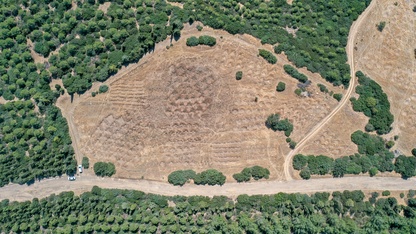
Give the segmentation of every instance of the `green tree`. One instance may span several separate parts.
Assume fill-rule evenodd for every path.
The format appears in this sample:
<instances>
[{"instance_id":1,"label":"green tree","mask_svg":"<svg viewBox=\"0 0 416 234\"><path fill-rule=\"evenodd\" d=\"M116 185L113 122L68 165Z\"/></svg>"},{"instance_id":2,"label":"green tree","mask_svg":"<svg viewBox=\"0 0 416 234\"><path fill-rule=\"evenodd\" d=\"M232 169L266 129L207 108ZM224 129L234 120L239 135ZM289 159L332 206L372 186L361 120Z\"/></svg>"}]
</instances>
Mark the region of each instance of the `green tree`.
<instances>
[{"instance_id":1,"label":"green tree","mask_svg":"<svg viewBox=\"0 0 416 234\"><path fill-rule=\"evenodd\" d=\"M198 185L206 185L204 184L213 185L222 185L225 183L226 177L220 172L214 169L209 169L207 170L197 174L196 175L194 179L194 183Z\"/></svg>"},{"instance_id":2,"label":"green tree","mask_svg":"<svg viewBox=\"0 0 416 234\"><path fill-rule=\"evenodd\" d=\"M279 82L276 88L276 91L279 92L283 92L285 90L286 86L287 85L283 82Z\"/></svg>"},{"instance_id":3,"label":"green tree","mask_svg":"<svg viewBox=\"0 0 416 234\"><path fill-rule=\"evenodd\" d=\"M110 162L97 162L96 164L95 162L93 169L94 169L94 173L98 176L104 177L106 176L110 177L117 172L116 171L114 164Z\"/></svg>"},{"instance_id":4,"label":"green tree","mask_svg":"<svg viewBox=\"0 0 416 234\"><path fill-rule=\"evenodd\" d=\"M89 167L89 158L84 156L82 159L82 166L86 169L90 168Z\"/></svg>"},{"instance_id":5,"label":"green tree","mask_svg":"<svg viewBox=\"0 0 416 234\"><path fill-rule=\"evenodd\" d=\"M236 80L241 80L243 76L243 72L241 71L237 71L236 74Z\"/></svg>"}]
</instances>

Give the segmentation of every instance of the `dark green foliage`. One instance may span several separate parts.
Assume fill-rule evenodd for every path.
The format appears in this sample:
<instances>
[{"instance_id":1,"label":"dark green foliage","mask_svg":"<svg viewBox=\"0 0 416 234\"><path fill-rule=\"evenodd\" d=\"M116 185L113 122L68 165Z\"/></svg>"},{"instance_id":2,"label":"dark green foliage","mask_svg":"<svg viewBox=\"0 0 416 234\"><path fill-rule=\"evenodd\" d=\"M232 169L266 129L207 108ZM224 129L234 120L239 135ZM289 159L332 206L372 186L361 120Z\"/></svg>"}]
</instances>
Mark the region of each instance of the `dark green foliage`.
<instances>
[{"instance_id":1,"label":"dark green foliage","mask_svg":"<svg viewBox=\"0 0 416 234\"><path fill-rule=\"evenodd\" d=\"M398 174L399 172L403 178L408 178L412 177L416 175L416 158L414 157L407 157L403 155L400 156L396 158L394 166L395 166L395 170Z\"/></svg>"},{"instance_id":2,"label":"dark green foliage","mask_svg":"<svg viewBox=\"0 0 416 234\"><path fill-rule=\"evenodd\" d=\"M190 47L201 45L206 45L211 47L215 45L216 43L216 39L213 37L205 35L198 37L193 36L187 39L186 44L188 46L192 46Z\"/></svg>"},{"instance_id":3,"label":"dark green foliage","mask_svg":"<svg viewBox=\"0 0 416 234\"><path fill-rule=\"evenodd\" d=\"M403 163L403 160L408 160L409 158L400 156L396 161L396 170L394 163L393 165L394 154L388 151L384 143L384 140L378 136L368 134L361 131L357 131L352 134L351 138L354 143L358 145L359 154L341 157L334 160L326 156L314 156L312 155L306 156L298 154L293 159L292 164L295 170L300 170L309 169L311 175L322 175L331 173L335 177L342 177L346 174L360 174L369 172L370 176L376 175L378 171L382 172L395 170L399 173L415 173L416 159L415 157L415 163L407 162ZM408 174L405 176L414 176L412 175ZM403 165L406 163L412 165Z\"/></svg>"},{"instance_id":4,"label":"dark green foliage","mask_svg":"<svg viewBox=\"0 0 416 234\"><path fill-rule=\"evenodd\" d=\"M416 148L413 148L411 152L413 156L415 156L416 158Z\"/></svg>"},{"instance_id":5,"label":"dark green foliage","mask_svg":"<svg viewBox=\"0 0 416 234\"><path fill-rule=\"evenodd\" d=\"M104 93L108 91L109 87L106 85L101 85L99 88L99 93Z\"/></svg>"},{"instance_id":6,"label":"dark green foliage","mask_svg":"<svg viewBox=\"0 0 416 234\"><path fill-rule=\"evenodd\" d=\"M333 94L333 98L337 100L339 102L342 98L343 95L339 93L335 93L337 94Z\"/></svg>"},{"instance_id":7,"label":"dark green foliage","mask_svg":"<svg viewBox=\"0 0 416 234\"><path fill-rule=\"evenodd\" d=\"M196 27L198 31L202 31L203 27L201 25L197 25Z\"/></svg>"},{"instance_id":8,"label":"dark green foliage","mask_svg":"<svg viewBox=\"0 0 416 234\"><path fill-rule=\"evenodd\" d=\"M189 37L186 41L186 45L191 47L196 46L200 45L199 44L199 41L197 37L193 36L191 37Z\"/></svg>"},{"instance_id":9,"label":"dark green foliage","mask_svg":"<svg viewBox=\"0 0 416 234\"><path fill-rule=\"evenodd\" d=\"M220 172L214 169L209 169L207 170L197 174L196 175L194 178L194 183L198 185L222 185L225 183L226 177Z\"/></svg>"},{"instance_id":10,"label":"dark green foliage","mask_svg":"<svg viewBox=\"0 0 416 234\"><path fill-rule=\"evenodd\" d=\"M301 89L297 89L294 91L297 96L300 96L302 92L302 90Z\"/></svg>"},{"instance_id":11,"label":"dark green foliage","mask_svg":"<svg viewBox=\"0 0 416 234\"><path fill-rule=\"evenodd\" d=\"M236 74L236 80L241 80L243 76L243 72L241 71L237 71Z\"/></svg>"},{"instance_id":12,"label":"dark green foliage","mask_svg":"<svg viewBox=\"0 0 416 234\"><path fill-rule=\"evenodd\" d=\"M195 178L196 174L196 172L192 170L177 170L179 171L175 171L169 174L168 179L168 181L170 184L182 186L186 183Z\"/></svg>"},{"instance_id":13,"label":"dark green foliage","mask_svg":"<svg viewBox=\"0 0 416 234\"><path fill-rule=\"evenodd\" d=\"M299 81L300 82L304 83L305 82L308 80L307 76L299 72L298 71L297 69L290 65L287 64L283 66L286 73L288 74Z\"/></svg>"},{"instance_id":14,"label":"dark green foliage","mask_svg":"<svg viewBox=\"0 0 416 234\"><path fill-rule=\"evenodd\" d=\"M266 168L265 168L258 166L252 166L254 167L245 168L239 173L234 174L233 177L237 182L245 182L250 181L251 178L254 178L255 180L264 179L262 178L268 179L270 174L270 171Z\"/></svg>"},{"instance_id":15,"label":"dark green foliage","mask_svg":"<svg viewBox=\"0 0 416 234\"><path fill-rule=\"evenodd\" d=\"M95 162L93 169L94 169L94 173L98 176L104 177L106 176L111 177L114 173L115 175L116 170L114 164L110 162L97 162L96 164Z\"/></svg>"},{"instance_id":16,"label":"dark green foliage","mask_svg":"<svg viewBox=\"0 0 416 234\"><path fill-rule=\"evenodd\" d=\"M262 49L257 50L259 51L259 55L264 58L267 62L271 64L275 64L277 63L277 59L276 56L275 56L269 51Z\"/></svg>"},{"instance_id":17,"label":"dark green foliage","mask_svg":"<svg viewBox=\"0 0 416 234\"><path fill-rule=\"evenodd\" d=\"M329 91L325 85L321 84L317 84L317 85L319 88L321 92L328 93Z\"/></svg>"},{"instance_id":18,"label":"dark green foliage","mask_svg":"<svg viewBox=\"0 0 416 234\"><path fill-rule=\"evenodd\" d=\"M383 31L386 25L386 23L387 22L383 21L378 24L377 25L377 30L381 32Z\"/></svg>"},{"instance_id":19,"label":"dark green foliage","mask_svg":"<svg viewBox=\"0 0 416 234\"><path fill-rule=\"evenodd\" d=\"M305 168L301 170L299 176L300 174L301 178L306 180L310 179L311 175L311 173L308 167Z\"/></svg>"},{"instance_id":20,"label":"dark green foliage","mask_svg":"<svg viewBox=\"0 0 416 234\"><path fill-rule=\"evenodd\" d=\"M390 196L390 191L386 190L382 192L382 196Z\"/></svg>"},{"instance_id":21,"label":"dark green foliage","mask_svg":"<svg viewBox=\"0 0 416 234\"><path fill-rule=\"evenodd\" d=\"M177 233L181 232L189 233L330 233L412 233L415 223L416 199L412 198L407 199L407 204L399 205L396 199L391 197L379 197L378 193L374 193L367 201L362 191L348 191L328 193L317 193L310 195L281 193L270 195L241 195L235 200L225 197L182 196L168 197L144 193L139 191L115 189L102 189L94 186L92 191L77 195L72 192L66 192L41 199L36 198L31 201L21 202L10 202L4 199L0 204L0 232L5 233L101 233L105 232L110 233Z\"/></svg>"},{"instance_id":22,"label":"dark green foliage","mask_svg":"<svg viewBox=\"0 0 416 234\"><path fill-rule=\"evenodd\" d=\"M388 100L387 96L383 91L380 85L379 85L374 81L364 75L362 72L359 71L355 74L358 78L359 86L356 87L356 93L360 95L358 100L354 98L351 98L351 103L352 101L354 111L362 112L368 117L370 117L369 122L374 128L377 132L377 134L385 134L391 132L391 125L394 120L394 118L390 111L390 104Z\"/></svg>"},{"instance_id":23,"label":"dark green foliage","mask_svg":"<svg viewBox=\"0 0 416 234\"><path fill-rule=\"evenodd\" d=\"M276 88L276 91L279 92L283 92L285 90L286 86L287 85L283 82L279 82Z\"/></svg>"},{"instance_id":24,"label":"dark green foliage","mask_svg":"<svg viewBox=\"0 0 416 234\"><path fill-rule=\"evenodd\" d=\"M82 159L82 166L86 169L90 168L89 167L89 158L84 156Z\"/></svg>"},{"instance_id":25,"label":"dark green foliage","mask_svg":"<svg viewBox=\"0 0 416 234\"><path fill-rule=\"evenodd\" d=\"M278 114L273 114L269 116L266 121L266 125L274 131L283 131L285 132L285 136L289 137L291 133L293 130L293 126L288 119L280 120L280 115Z\"/></svg>"},{"instance_id":26,"label":"dark green foliage","mask_svg":"<svg viewBox=\"0 0 416 234\"><path fill-rule=\"evenodd\" d=\"M295 148L297 144L296 142L292 141L290 143L289 141L289 146L291 149L295 149Z\"/></svg>"}]
</instances>

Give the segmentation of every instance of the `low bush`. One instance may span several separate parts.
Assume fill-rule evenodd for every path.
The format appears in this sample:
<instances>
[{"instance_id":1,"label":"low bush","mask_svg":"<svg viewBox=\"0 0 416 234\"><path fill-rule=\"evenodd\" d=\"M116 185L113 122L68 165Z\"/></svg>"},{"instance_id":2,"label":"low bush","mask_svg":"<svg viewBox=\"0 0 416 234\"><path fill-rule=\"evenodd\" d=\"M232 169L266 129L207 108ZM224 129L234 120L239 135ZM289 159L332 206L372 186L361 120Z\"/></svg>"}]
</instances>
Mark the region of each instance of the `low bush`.
<instances>
[{"instance_id":1,"label":"low bush","mask_svg":"<svg viewBox=\"0 0 416 234\"><path fill-rule=\"evenodd\" d=\"M275 56L269 51L262 49L257 50L259 51L259 55L264 58L267 62L271 64L275 64L277 63L277 59L276 56Z\"/></svg>"},{"instance_id":2,"label":"low bush","mask_svg":"<svg viewBox=\"0 0 416 234\"><path fill-rule=\"evenodd\" d=\"M89 158L87 157L83 157L82 160L82 166L86 169L90 168L89 167Z\"/></svg>"},{"instance_id":3,"label":"low bush","mask_svg":"<svg viewBox=\"0 0 416 234\"><path fill-rule=\"evenodd\" d=\"M243 76L243 72L241 71L237 71L236 74L236 80L241 80Z\"/></svg>"},{"instance_id":4,"label":"low bush","mask_svg":"<svg viewBox=\"0 0 416 234\"><path fill-rule=\"evenodd\" d=\"M116 173L115 165L113 163L109 162L97 162L96 164L95 162L93 169L94 169L94 173L98 176L103 177L107 176L110 177Z\"/></svg>"},{"instance_id":5,"label":"low bush","mask_svg":"<svg viewBox=\"0 0 416 234\"><path fill-rule=\"evenodd\" d=\"M305 83L308 79L309 78L305 75L299 72L297 69L290 65L287 64L283 66L283 67L286 73L288 74L299 81L300 82Z\"/></svg>"},{"instance_id":6,"label":"low bush","mask_svg":"<svg viewBox=\"0 0 416 234\"><path fill-rule=\"evenodd\" d=\"M101 85L99 88L99 93L104 93L108 91L109 87L106 85Z\"/></svg>"},{"instance_id":7,"label":"low bush","mask_svg":"<svg viewBox=\"0 0 416 234\"><path fill-rule=\"evenodd\" d=\"M254 178L256 180L262 179L263 178L268 179L270 174L270 171L266 168L264 168L260 166L252 166L254 167L245 168L239 173L234 174L233 177L237 182L246 182L251 180L251 178Z\"/></svg>"},{"instance_id":8,"label":"low bush","mask_svg":"<svg viewBox=\"0 0 416 234\"><path fill-rule=\"evenodd\" d=\"M291 133L293 130L293 125L288 119L280 120L280 115L278 114L273 114L269 116L266 121L266 126L270 128L274 131L284 131L286 137L289 137Z\"/></svg>"},{"instance_id":9,"label":"low bush","mask_svg":"<svg viewBox=\"0 0 416 234\"><path fill-rule=\"evenodd\" d=\"M279 92L283 92L285 90L286 86L287 85L283 82L279 82L276 88L276 91Z\"/></svg>"},{"instance_id":10,"label":"low bush","mask_svg":"<svg viewBox=\"0 0 416 234\"><path fill-rule=\"evenodd\" d=\"M198 185L207 185L205 184L212 185L222 185L225 183L226 177L220 172L214 169L209 169L207 170L197 174L196 175L194 178L194 183Z\"/></svg>"},{"instance_id":11,"label":"low bush","mask_svg":"<svg viewBox=\"0 0 416 234\"><path fill-rule=\"evenodd\" d=\"M168 181L170 184L182 186L186 183L195 178L196 174L196 172L192 170L177 170L179 171L175 171L169 174L168 179Z\"/></svg>"},{"instance_id":12,"label":"low bush","mask_svg":"<svg viewBox=\"0 0 416 234\"><path fill-rule=\"evenodd\" d=\"M334 95L333 93L333 98L337 100L339 102L341 100L343 95L339 93L335 93Z\"/></svg>"},{"instance_id":13,"label":"low bush","mask_svg":"<svg viewBox=\"0 0 416 234\"><path fill-rule=\"evenodd\" d=\"M191 47L201 45L206 45L211 47L215 45L216 45L216 39L213 37L205 35L198 37L193 36L187 39L186 44L186 45Z\"/></svg>"}]
</instances>

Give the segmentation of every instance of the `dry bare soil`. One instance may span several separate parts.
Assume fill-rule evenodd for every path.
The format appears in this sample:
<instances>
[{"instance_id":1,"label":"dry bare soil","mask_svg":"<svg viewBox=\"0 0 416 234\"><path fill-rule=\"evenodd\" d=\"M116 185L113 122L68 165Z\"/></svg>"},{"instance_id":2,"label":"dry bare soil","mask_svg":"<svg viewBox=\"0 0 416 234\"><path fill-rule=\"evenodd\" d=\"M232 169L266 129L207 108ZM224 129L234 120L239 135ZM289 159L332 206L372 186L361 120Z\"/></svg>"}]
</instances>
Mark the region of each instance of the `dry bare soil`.
<instances>
[{"instance_id":1,"label":"dry bare soil","mask_svg":"<svg viewBox=\"0 0 416 234\"><path fill-rule=\"evenodd\" d=\"M392 140L394 135L399 135L399 139L393 149L398 149L403 153L410 155L410 150L416 147L414 139L416 130L416 81L414 49L416 48L416 14L411 10L416 4L416 0L404 1L373 0L375 5L367 15L365 21L358 29L354 44L355 70L361 70L381 85L383 89L388 95L395 121L393 125L393 131L389 134L382 137L388 140ZM362 130L369 119L361 113L353 112L350 101L316 136L313 140L306 144L300 153L309 154L324 154L335 158L356 153L358 148L351 142L350 137L355 130ZM385 20L386 26L382 32L378 31L376 25Z\"/></svg>"},{"instance_id":2,"label":"dry bare soil","mask_svg":"<svg viewBox=\"0 0 416 234\"><path fill-rule=\"evenodd\" d=\"M111 89L106 93L91 97L90 92L75 98L74 103L70 104L68 96L61 98L58 103L68 121L74 125L71 135L78 149L77 159L84 155L89 157L92 163L99 161L109 161L115 163L118 177L166 180L169 173L175 170L191 168L198 171L210 168L215 168L225 173L230 181L232 175L247 166L260 165L269 168L273 179L284 179L283 166L284 156L289 150L283 133L275 133L265 127L265 120L270 113L280 113L283 118L289 118L295 128L291 138L298 142L308 132L337 105L336 100L327 95L320 93L316 86L318 82L331 86L318 75L303 70L313 82L309 89L313 97L299 98L294 93L297 82L283 72L283 65L289 63L284 55L278 55L278 64L272 65L257 55L259 48L266 48L272 52L272 47L265 47L255 38L245 35L234 36L222 31L214 30L204 27L202 32L196 31L195 24L185 28L179 41L173 43L173 47L166 49L169 40L158 44L154 53L148 55L137 64L128 68L106 82ZM191 35L211 35L217 38L217 45L212 48L207 46L187 47L184 42ZM286 91L278 94L275 89L279 80L286 83ZM238 82L235 78L235 73L240 70L244 72L243 79ZM332 88L336 93L344 90ZM97 83L91 91L97 91Z\"/></svg>"},{"instance_id":3,"label":"dry bare soil","mask_svg":"<svg viewBox=\"0 0 416 234\"><path fill-rule=\"evenodd\" d=\"M416 47L416 13L411 10L416 4L416 0L378 0L378 4L368 17L367 24L363 25L357 35L355 48L358 59L356 64L357 70L361 70L382 86L383 90L387 93L391 106L391 111L395 118L392 132L385 138L390 139L395 135L399 135L399 139L396 145L397 149L409 156L411 149L416 147L415 137L416 129L416 57L415 51ZM376 25L383 21L387 24L382 32L378 31Z\"/></svg>"}]
</instances>

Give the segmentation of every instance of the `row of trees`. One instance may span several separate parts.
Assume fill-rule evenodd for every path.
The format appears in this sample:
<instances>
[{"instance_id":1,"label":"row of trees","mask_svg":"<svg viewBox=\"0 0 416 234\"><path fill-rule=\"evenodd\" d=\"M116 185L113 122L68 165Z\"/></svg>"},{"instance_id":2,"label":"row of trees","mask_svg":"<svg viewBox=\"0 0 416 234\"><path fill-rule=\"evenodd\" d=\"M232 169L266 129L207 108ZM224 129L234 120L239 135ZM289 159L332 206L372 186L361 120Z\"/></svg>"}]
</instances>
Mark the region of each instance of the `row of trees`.
<instances>
[{"instance_id":1,"label":"row of trees","mask_svg":"<svg viewBox=\"0 0 416 234\"><path fill-rule=\"evenodd\" d=\"M186 183L190 182L190 180L193 180L195 184L200 185L222 185L225 183L226 177L220 172L214 169L210 169L203 171L200 173L196 173L195 171L191 170L178 170L173 172L169 174L168 179L168 181L170 184L182 186Z\"/></svg>"},{"instance_id":2,"label":"row of trees","mask_svg":"<svg viewBox=\"0 0 416 234\"><path fill-rule=\"evenodd\" d=\"M234 174L233 177L237 182L247 182L251 180L252 178L256 180L263 179L263 178L268 179L270 174L270 171L266 168L264 168L260 166L252 166L254 167L249 167L245 168L239 173Z\"/></svg>"},{"instance_id":3,"label":"row of trees","mask_svg":"<svg viewBox=\"0 0 416 234\"><path fill-rule=\"evenodd\" d=\"M110 177L116 173L116 169L114 164L110 162L96 162L93 167L94 171L94 173L98 176L103 177L108 176L106 177Z\"/></svg>"},{"instance_id":4,"label":"row of trees","mask_svg":"<svg viewBox=\"0 0 416 234\"><path fill-rule=\"evenodd\" d=\"M186 45L192 47L200 45L206 45L211 47L215 45L216 45L216 39L213 37L207 35L203 35L198 38L194 36L189 37L186 41Z\"/></svg>"},{"instance_id":5,"label":"row of trees","mask_svg":"<svg viewBox=\"0 0 416 234\"><path fill-rule=\"evenodd\" d=\"M402 175L403 178L408 178L416 175L416 156L407 157L402 155L395 159L393 153L389 152L385 142L382 138L361 131L357 131L352 134L351 138L354 143L357 144L359 153L356 154L335 159L323 155L315 156L311 155L307 156L299 154L293 158L293 166L295 170L300 170L300 176L304 179L309 179L313 175L320 175L331 174L335 177L342 177L346 174L354 174L369 173L370 176L374 176L379 172L389 172L394 171Z\"/></svg>"},{"instance_id":6,"label":"row of trees","mask_svg":"<svg viewBox=\"0 0 416 234\"><path fill-rule=\"evenodd\" d=\"M292 194L279 193L272 195L257 195L253 196L241 195L235 200L222 196L216 196L212 198L200 196L180 196L168 197L131 190L105 189L94 187L91 192L86 192L78 196L71 192L66 192L40 199L24 202L11 202L7 200L0 201L0 232L5 233L147 233L330 233L411 233L416 227L416 201L414 197L415 191L409 191L406 197L402 193L404 200L399 202L396 198L388 196L388 191L383 192L384 197L374 192L368 200L362 191L348 191L328 193L324 192L308 195L296 193Z\"/></svg>"},{"instance_id":7,"label":"row of trees","mask_svg":"<svg viewBox=\"0 0 416 234\"><path fill-rule=\"evenodd\" d=\"M272 52L262 49L257 50L259 51L259 56L263 57L267 62L271 64L275 64L277 63L277 59L275 55L272 54Z\"/></svg>"},{"instance_id":8,"label":"row of trees","mask_svg":"<svg viewBox=\"0 0 416 234\"><path fill-rule=\"evenodd\" d=\"M358 99L354 98L354 97L350 99L352 103L354 111L363 112L366 116L370 118L368 123L365 128L368 132L376 131L378 135L379 134L386 134L390 132L392 128L391 125L394 121L394 117L390 111L390 104L387 96L383 91L380 85L379 85L373 80L366 76L359 70L356 74L359 84L356 88L356 93L360 95Z\"/></svg>"},{"instance_id":9,"label":"row of trees","mask_svg":"<svg viewBox=\"0 0 416 234\"><path fill-rule=\"evenodd\" d=\"M300 82L305 83L308 79L308 77L302 73L300 73L297 69L290 65L287 64L283 66L285 72L291 76L296 79Z\"/></svg>"}]
</instances>

